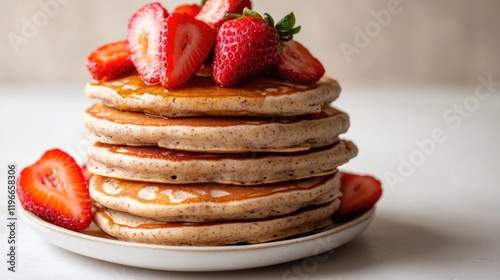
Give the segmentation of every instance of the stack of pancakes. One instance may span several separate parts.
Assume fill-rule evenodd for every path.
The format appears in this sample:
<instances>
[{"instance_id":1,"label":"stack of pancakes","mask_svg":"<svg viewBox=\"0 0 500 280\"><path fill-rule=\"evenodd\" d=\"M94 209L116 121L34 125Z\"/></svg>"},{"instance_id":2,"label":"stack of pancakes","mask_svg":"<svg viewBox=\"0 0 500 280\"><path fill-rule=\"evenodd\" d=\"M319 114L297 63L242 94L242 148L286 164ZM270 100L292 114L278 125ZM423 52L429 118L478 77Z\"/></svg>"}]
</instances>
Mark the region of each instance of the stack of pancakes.
<instances>
[{"instance_id":1,"label":"stack of pancakes","mask_svg":"<svg viewBox=\"0 0 500 280\"><path fill-rule=\"evenodd\" d=\"M336 168L357 155L356 145L337 137L348 129L349 120L346 114L328 105L339 96L340 88L336 81L325 77L315 84L306 86L288 83L265 77L258 77L231 88L225 88L215 85L211 77L196 76L184 86L168 91L160 86L145 85L136 74L118 80L88 83L85 90L88 96L103 101L88 108L83 117L86 137L97 142L88 149L88 170L94 174L89 185L89 191L98 208L93 219L102 230L118 239L137 242L176 245L217 245L266 242L309 232L331 225L331 216L340 204L340 175Z\"/></svg>"}]
</instances>

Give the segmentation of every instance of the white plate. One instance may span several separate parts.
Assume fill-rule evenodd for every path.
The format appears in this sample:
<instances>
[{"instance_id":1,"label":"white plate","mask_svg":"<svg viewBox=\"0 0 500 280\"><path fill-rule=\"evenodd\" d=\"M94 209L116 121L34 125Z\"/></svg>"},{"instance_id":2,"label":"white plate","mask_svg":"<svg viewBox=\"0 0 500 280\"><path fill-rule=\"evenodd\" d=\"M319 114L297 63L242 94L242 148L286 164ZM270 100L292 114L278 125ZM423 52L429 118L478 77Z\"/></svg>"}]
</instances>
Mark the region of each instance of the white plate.
<instances>
[{"instance_id":1,"label":"white plate","mask_svg":"<svg viewBox=\"0 0 500 280\"><path fill-rule=\"evenodd\" d=\"M86 256L119 264L144 268L177 271L217 271L253 268L287 262L323 253L339 246L351 240L365 230L374 216L374 207L362 215L346 223L334 226L313 234L285 240L259 244L223 246L174 246L143 244L122 241L111 239L93 224L87 229L80 233L72 231L53 225L22 209L20 211L25 221L29 223L32 229L48 242L67 250Z\"/></svg>"}]
</instances>

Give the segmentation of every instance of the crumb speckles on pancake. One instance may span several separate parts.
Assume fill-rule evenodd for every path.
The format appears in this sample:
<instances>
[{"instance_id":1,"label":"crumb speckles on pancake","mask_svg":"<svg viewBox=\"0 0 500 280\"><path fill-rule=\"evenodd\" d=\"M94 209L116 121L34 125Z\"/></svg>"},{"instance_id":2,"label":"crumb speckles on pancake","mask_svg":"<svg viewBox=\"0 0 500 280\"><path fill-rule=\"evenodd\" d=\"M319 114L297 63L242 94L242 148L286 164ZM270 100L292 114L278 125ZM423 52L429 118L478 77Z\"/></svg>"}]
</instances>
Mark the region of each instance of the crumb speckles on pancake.
<instances>
[{"instance_id":1,"label":"crumb speckles on pancake","mask_svg":"<svg viewBox=\"0 0 500 280\"><path fill-rule=\"evenodd\" d=\"M178 184L212 182L224 184L255 185L320 176L334 173L339 165L346 163L357 154L357 147L350 141L341 141L333 145L295 153L246 153L242 154L228 153L211 154L169 151L158 147L137 147L108 145L97 143L87 149L88 159L87 167L90 172L103 176L140 181ZM126 153L116 152L125 149Z\"/></svg>"},{"instance_id":2,"label":"crumb speckles on pancake","mask_svg":"<svg viewBox=\"0 0 500 280\"><path fill-rule=\"evenodd\" d=\"M325 203L338 198L341 194L339 189L340 173L332 175L307 179L299 181L290 181L262 186L244 187L216 184L191 184L181 185L146 183L131 181L112 179L96 175L90 181L89 190L92 198L101 205L113 209L130 213L136 215L164 221L193 221L198 222L203 221L259 219L286 214L305 206ZM124 189L122 193L114 195L105 192L106 184L112 184Z\"/></svg>"},{"instance_id":3,"label":"crumb speckles on pancake","mask_svg":"<svg viewBox=\"0 0 500 280\"><path fill-rule=\"evenodd\" d=\"M119 239L134 242L175 245L211 246L241 243L259 243L271 241L324 228L332 224L330 217L336 210L340 203L338 198L329 203L305 208L283 216L268 219L248 221L236 221L205 223L183 223L161 222L132 215L126 213L104 208L99 209L96 213L94 220L106 233Z\"/></svg>"},{"instance_id":4,"label":"crumb speckles on pancake","mask_svg":"<svg viewBox=\"0 0 500 280\"><path fill-rule=\"evenodd\" d=\"M338 141L338 135L347 131L350 122L347 114L326 105L320 113L305 116L283 117L201 117L167 118L117 110L98 103L86 110L82 119L86 128L85 135L91 139L103 143L121 145L144 146L158 146L170 149L206 152L238 152L247 151L292 152L333 144ZM107 116L102 117L100 112Z\"/></svg>"}]
</instances>

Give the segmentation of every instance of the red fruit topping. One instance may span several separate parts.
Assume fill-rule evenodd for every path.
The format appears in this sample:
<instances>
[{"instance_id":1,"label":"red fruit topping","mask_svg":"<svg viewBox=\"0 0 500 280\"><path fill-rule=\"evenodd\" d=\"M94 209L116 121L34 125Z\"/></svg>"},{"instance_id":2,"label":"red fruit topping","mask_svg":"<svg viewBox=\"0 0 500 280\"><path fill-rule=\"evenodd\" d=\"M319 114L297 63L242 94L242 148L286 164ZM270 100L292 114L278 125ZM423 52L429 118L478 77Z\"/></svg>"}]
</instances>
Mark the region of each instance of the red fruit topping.
<instances>
[{"instance_id":1,"label":"red fruit topping","mask_svg":"<svg viewBox=\"0 0 500 280\"><path fill-rule=\"evenodd\" d=\"M347 173L342 173L341 182L341 190L344 195L340 198L341 202L339 209L334 213L333 217L334 221L339 222L345 221L373 207L381 196L382 192L381 182L371 176L364 176Z\"/></svg>"},{"instance_id":2,"label":"red fruit topping","mask_svg":"<svg viewBox=\"0 0 500 280\"><path fill-rule=\"evenodd\" d=\"M86 183L80 167L71 156L60 150L56 149L47 151L37 162L32 165L25 168L21 171L17 190L21 204L26 210L53 224L75 231L81 231L90 225L92 218L90 197Z\"/></svg>"},{"instance_id":3,"label":"red fruit topping","mask_svg":"<svg viewBox=\"0 0 500 280\"><path fill-rule=\"evenodd\" d=\"M110 43L102 46L95 50L87 57L86 64L88 69L91 74L93 79L100 80L111 80L119 78L135 71L135 67L130 59L127 47L127 41L120 41L118 42Z\"/></svg>"},{"instance_id":4,"label":"red fruit topping","mask_svg":"<svg viewBox=\"0 0 500 280\"><path fill-rule=\"evenodd\" d=\"M219 30L216 37L213 67L214 80L218 84L224 86L232 86L249 77L262 72L271 66L277 63L280 50L280 40L274 27L270 25L260 18L249 16L246 16L225 22Z\"/></svg>"},{"instance_id":5,"label":"red fruit topping","mask_svg":"<svg viewBox=\"0 0 500 280\"><path fill-rule=\"evenodd\" d=\"M215 36L214 30L204 22L197 20L185 13L173 13L166 19L161 36L161 63L162 67L161 76L161 84L166 88L172 88L181 85L194 76L208 56L214 44Z\"/></svg>"},{"instance_id":6,"label":"red fruit topping","mask_svg":"<svg viewBox=\"0 0 500 280\"><path fill-rule=\"evenodd\" d=\"M127 38L129 51L131 59L143 81L147 84L158 84L160 81L160 37L164 22L169 13L162 7L160 3L151 3L144 6L133 15L128 24Z\"/></svg>"},{"instance_id":7,"label":"red fruit topping","mask_svg":"<svg viewBox=\"0 0 500 280\"><path fill-rule=\"evenodd\" d=\"M293 40L285 43L283 50L279 58L278 64L273 67L272 71L275 75L284 80L290 82L302 84L314 84L324 75L325 69L319 60L312 56L312 54L302 45L298 42Z\"/></svg>"},{"instance_id":8,"label":"red fruit topping","mask_svg":"<svg viewBox=\"0 0 500 280\"><path fill-rule=\"evenodd\" d=\"M245 7L251 10L252 4L250 0L207 0L196 17L197 19L205 22L209 25L214 28L220 28L224 22L225 22L229 19L224 17L225 13L237 14L241 14Z\"/></svg>"},{"instance_id":9,"label":"red fruit topping","mask_svg":"<svg viewBox=\"0 0 500 280\"><path fill-rule=\"evenodd\" d=\"M201 9L199 5L195 4L184 4L175 8L172 13L180 12L184 12L188 14L193 17L196 17L199 13Z\"/></svg>"}]
</instances>

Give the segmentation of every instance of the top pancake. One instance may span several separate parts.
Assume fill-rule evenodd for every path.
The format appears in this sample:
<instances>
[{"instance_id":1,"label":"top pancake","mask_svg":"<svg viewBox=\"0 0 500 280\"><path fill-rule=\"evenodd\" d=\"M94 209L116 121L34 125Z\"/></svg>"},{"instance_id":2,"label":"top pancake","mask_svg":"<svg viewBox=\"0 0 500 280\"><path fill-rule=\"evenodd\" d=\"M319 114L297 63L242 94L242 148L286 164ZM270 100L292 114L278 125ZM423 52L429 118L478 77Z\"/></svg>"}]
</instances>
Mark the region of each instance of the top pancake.
<instances>
[{"instance_id":1,"label":"top pancake","mask_svg":"<svg viewBox=\"0 0 500 280\"><path fill-rule=\"evenodd\" d=\"M337 98L340 93L340 85L334 80L325 76L314 85L302 85L284 82L273 78L261 76L250 79L235 87L226 88L216 85L210 77L195 76L186 84L172 90L167 90L159 85L145 85L137 74L112 81L95 82L88 83L84 90L89 97L101 99L105 104L122 110L143 112L161 116L172 117L204 115L221 116L293 116L310 114L320 112L324 104L328 104Z\"/></svg>"}]
</instances>

